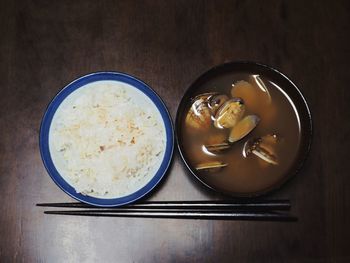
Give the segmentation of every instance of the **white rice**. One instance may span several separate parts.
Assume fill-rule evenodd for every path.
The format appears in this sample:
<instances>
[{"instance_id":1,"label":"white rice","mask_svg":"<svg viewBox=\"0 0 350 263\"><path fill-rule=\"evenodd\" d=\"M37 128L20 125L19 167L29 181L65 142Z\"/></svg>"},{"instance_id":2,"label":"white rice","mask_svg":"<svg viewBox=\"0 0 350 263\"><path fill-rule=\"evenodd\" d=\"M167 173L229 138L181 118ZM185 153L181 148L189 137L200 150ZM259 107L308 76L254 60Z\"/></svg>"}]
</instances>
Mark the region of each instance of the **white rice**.
<instances>
[{"instance_id":1,"label":"white rice","mask_svg":"<svg viewBox=\"0 0 350 263\"><path fill-rule=\"evenodd\" d=\"M71 93L61 104L54 115L49 134L49 148L54 165L63 178L79 193L96 197L113 198L125 196L138 190L149 182L159 168L163 159L165 150L165 127L159 111L150 99L140 91L132 86L117 81L99 81L87 85Z\"/></svg>"}]
</instances>

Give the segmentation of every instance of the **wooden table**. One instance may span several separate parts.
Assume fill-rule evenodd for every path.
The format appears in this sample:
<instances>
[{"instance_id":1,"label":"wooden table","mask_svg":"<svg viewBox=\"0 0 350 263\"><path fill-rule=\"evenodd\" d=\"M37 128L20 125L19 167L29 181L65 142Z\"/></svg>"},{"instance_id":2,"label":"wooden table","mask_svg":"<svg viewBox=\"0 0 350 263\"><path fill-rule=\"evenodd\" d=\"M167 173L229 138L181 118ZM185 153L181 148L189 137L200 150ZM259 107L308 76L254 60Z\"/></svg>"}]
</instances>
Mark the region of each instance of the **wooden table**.
<instances>
[{"instance_id":1,"label":"wooden table","mask_svg":"<svg viewBox=\"0 0 350 263\"><path fill-rule=\"evenodd\" d=\"M350 176L348 171L350 142L349 16L350 6L347 1L130 1L4 1L0 5L0 188L1 198L0 229L0 262L247 262L350 262L349 240L350 232L349 194ZM41 118L49 101L63 86L79 76L93 71L110 70L126 72L143 80L156 90L164 100L174 119L181 96L192 81L202 73L215 65L234 60L250 60L262 62L277 68L292 78L306 96L313 115L314 135L311 153L303 169L296 177L269 198L290 198L293 205L292 211L300 220L295 223L155 219L104 218L53 216L43 215L43 209L34 206L39 202L73 201L55 185L43 167L38 148L38 134ZM164 182L148 197L152 200L195 200L218 199L222 197L200 186L187 172L175 150L174 162Z\"/></svg>"}]
</instances>

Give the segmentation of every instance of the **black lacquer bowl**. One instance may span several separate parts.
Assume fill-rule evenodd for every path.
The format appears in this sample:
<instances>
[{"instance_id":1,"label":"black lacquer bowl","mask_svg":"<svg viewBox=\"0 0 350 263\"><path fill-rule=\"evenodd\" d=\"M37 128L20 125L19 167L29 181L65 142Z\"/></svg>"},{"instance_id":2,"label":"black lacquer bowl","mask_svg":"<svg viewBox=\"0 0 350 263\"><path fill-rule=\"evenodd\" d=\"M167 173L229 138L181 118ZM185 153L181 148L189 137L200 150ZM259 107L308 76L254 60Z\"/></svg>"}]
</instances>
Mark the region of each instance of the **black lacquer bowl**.
<instances>
[{"instance_id":1,"label":"black lacquer bowl","mask_svg":"<svg viewBox=\"0 0 350 263\"><path fill-rule=\"evenodd\" d=\"M179 151L186 166L192 175L209 188L234 197L255 197L264 195L278 189L301 169L306 159L310 149L312 137L312 121L310 111L305 98L297 87L287 76L275 69L265 65L254 62L231 62L214 67L206 72L193 82L185 93L179 105L176 118L175 129ZM278 181L268 187L252 192L239 192L219 189L215 186L203 180L193 165L189 160L189 156L187 156L182 138L183 121L186 117L188 110L189 104L195 95L198 95L198 89L204 85L223 75L231 74L244 73L261 75L267 78L277 84L294 104L300 123L300 143L298 151L293 163L286 173L282 175Z\"/></svg>"}]
</instances>

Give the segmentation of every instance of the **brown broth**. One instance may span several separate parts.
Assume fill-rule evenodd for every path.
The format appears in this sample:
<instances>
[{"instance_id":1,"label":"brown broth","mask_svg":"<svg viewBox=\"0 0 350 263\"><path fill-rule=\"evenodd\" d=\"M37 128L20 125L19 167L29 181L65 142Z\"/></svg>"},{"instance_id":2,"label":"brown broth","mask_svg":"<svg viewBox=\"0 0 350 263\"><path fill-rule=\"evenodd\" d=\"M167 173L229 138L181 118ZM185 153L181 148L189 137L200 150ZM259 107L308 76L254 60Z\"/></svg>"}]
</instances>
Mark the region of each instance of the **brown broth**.
<instances>
[{"instance_id":1,"label":"brown broth","mask_svg":"<svg viewBox=\"0 0 350 263\"><path fill-rule=\"evenodd\" d=\"M228 137L229 129L217 129L212 125L209 129L195 130L185 124L185 120L182 121L181 137L184 147L184 152L191 166L194 167L201 163L212 161L222 161L228 164L228 166L218 171L213 172L207 171L197 171L199 178L204 182L210 186L221 191L233 193L246 194L264 191L277 183L287 174L293 163L297 155L300 143L300 126L298 114L293 103L283 91L276 84L260 75L270 94L271 102L267 105L260 105L259 101L255 102L252 107L248 107L246 102L245 115L254 114L258 115L261 119L257 127L248 135L241 140L233 144L229 149L218 154L209 154L203 151L203 145L211 144ZM243 156L243 146L246 141L252 138L260 137L272 133L277 133L281 139L281 149L278 154L279 164L275 165L269 164L252 154L246 157ZM198 89L195 95L213 91L225 94L231 97L230 93L232 84L238 81L243 80L253 84L253 75L245 73L236 73L217 77L205 83ZM190 100L185 110L186 114L191 105Z\"/></svg>"}]
</instances>

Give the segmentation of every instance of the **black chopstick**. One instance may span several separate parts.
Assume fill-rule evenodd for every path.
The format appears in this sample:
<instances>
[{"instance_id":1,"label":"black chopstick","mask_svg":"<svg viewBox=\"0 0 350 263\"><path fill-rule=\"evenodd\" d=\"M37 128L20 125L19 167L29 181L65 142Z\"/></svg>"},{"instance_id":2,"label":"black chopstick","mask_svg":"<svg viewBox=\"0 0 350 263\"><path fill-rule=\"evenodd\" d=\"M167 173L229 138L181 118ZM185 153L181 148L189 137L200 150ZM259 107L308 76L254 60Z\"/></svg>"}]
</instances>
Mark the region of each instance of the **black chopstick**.
<instances>
[{"instance_id":1,"label":"black chopstick","mask_svg":"<svg viewBox=\"0 0 350 263\"><path fill-rule=\"evenodd\" d=\"M112 210L107 211L101 210L76 210L74 211L44 211L45 214L58 215L90 216L99 217L127 217L150 218L162 218L185 219L205 219L238 220L246 220L269 221L297 221L297 218L293 216L287 214L283 214L275 212L228 212L217 212L213 211L209 212L182 212L159 212L153 211L143 212L135 211L123 212Z\"/></svg>"},{"instance_id":2,"label":"black chopstick","mask_svg":"<svg viewBox=\"0 0 350 263\"><path fill-rule=\"evenodd\" d=\"M109 208L107 209L143 208L151 209L152 208L175 209L186 209L184 208L193 209L224 209L247 210L289 210L291 205L289 200L261 200L257 201L243 202L224 201L219 201L145 201L114 208ZM74 202L70 203L40 203L36 206L49 207L74 208L91 208L106 209L102 207L98 207L78 202Z\"/></svg>"}]
</instances>

